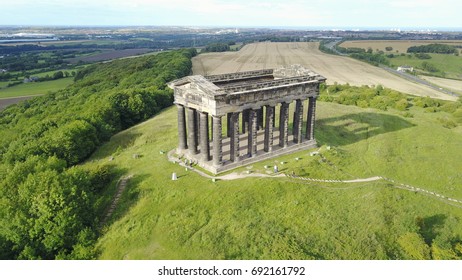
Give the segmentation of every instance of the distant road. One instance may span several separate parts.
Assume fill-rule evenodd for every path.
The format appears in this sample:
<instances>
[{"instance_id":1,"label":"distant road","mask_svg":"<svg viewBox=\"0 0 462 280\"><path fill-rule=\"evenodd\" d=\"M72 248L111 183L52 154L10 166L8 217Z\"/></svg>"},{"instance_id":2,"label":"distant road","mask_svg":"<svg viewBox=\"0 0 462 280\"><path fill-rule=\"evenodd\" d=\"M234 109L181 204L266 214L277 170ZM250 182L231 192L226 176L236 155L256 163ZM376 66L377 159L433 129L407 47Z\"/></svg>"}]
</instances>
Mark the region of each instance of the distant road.
<instances>
[{"instance_id":1,"label":"distant road","mask_svg":"<svg viewBox=\"0 0 462 280\"><path fill-rule=\"evenodd\" d=\"M457 94L453 92L437 86L425 80L418 77L405 72L401 72L389 67L382 65L380 65L381 68L389 72L400 76L406 79L425 85L441 92L452 96L459 97L459 94Z\"/></svg>"},{"instance_id":2,"label":"distant road","mask_svg":"<svg viewBox=\"0 0 462 280\"><path fill-rule=\"evenodd\" d=\"M401 72L394 69L386 66L384 65L379 65L379 67L391 73L399 76L403 78L429 87L442 93L457 97L461 96L460 95L448 90L444 89L433 84L425 80L405 72ZM341 42L342 41L334 41L326 44L324 45L328 48L337 54L343 56L348 56L348 55L340 52L336 49L334 48L337 44Z\"/></svg>"}]
</instances>

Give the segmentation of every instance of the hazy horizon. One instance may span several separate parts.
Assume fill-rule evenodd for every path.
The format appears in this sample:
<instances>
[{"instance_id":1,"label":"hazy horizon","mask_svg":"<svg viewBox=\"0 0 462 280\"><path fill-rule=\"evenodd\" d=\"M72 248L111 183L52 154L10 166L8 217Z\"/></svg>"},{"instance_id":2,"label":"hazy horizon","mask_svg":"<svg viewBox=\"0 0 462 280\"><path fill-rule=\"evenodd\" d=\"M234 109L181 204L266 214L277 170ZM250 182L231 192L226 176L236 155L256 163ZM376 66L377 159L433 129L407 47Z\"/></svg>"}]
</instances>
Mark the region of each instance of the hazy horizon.
<instances>
[{"instance_id":1,"label":"hazy horizon","mask_svg":"<svg viewBox=\"0 0 462 280\"><path fill-rule=\"evenodd\" d=\"M118 25L114 24L102 25L42 25L38 24L34 25L16 24L14 25L0 25L0 28L76 28L165 28L212 29L266 29L304 31L302 30L313 31L323 31L327 30L338 31L382 31L421 32L462 32L462 27L430 27L426 26L416 27L378 27L356 26L240 26L236 25L232 26L208 25L136 25Z\"/></svg>"},{"instance_id":2,"label":"hazy horizon","mask_svg":"<svg viewBox=\"0 0 462 280\"><path fill-rule=\"evenodd\" d=\"M268 1L252 0L237 0L233 1L215 0L199 0L194 2L182 0L82 0L78 1L62 0L18 0L3 3L0 12L0 26L142 26L187 26L204 27L208 26L241 28L248 27L275 27L287 29L300 28L356 29L379 30L399 29L406 30L410 29L453 30L462 30L462 18L458 15L462 7L462 2L453 0L442 0L437 3L429 0L388 1L382 0L372 1L360 0L348 1L328 0L313 2L294 0L288 2L283 0Z\"/></svg>"}]
</instances>

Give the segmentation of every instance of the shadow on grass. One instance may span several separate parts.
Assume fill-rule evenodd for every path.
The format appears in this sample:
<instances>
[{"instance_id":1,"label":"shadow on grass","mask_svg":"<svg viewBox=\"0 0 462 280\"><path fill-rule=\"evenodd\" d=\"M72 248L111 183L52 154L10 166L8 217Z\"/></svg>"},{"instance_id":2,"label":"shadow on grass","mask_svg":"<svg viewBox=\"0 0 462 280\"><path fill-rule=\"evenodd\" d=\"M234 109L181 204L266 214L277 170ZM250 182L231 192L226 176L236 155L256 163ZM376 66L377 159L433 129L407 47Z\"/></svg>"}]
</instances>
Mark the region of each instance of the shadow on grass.
<instances>
[{"instance_id":1,"label":"shadow on grass","mask_svg":"<svg viewBox=\"0 0 462 280\"><path fill-rule=\"evenodd\" d=\"M131 130L127 130L122 132L111 137L110 141L107 142L97 149L96 153L91 156L91 160L100 160L106 158L115 157L121 153L124 150L132 146L138 137L142 136L142 133L136 133L129 131Z\"/></svg>"},{"instance_id":2,"label":"shadow on grass","mask_svg":"<svg viewBox=\"0 0 462 280\"><path fill-rule=\"evenodd\" d=\"M437 236L439 233L439 229L443 227L447 218L447 216L443 214L437 214L432 216L423 218L418 218L417 217L416 222L420 229L420 233L423 237L426 243L430 246L431 246L432 242Z\"/></svg>"},{"instance_id":3,"label":"shadow on grass","mask_svg":"<svg viewBox=\"0 0 462 280\"><path fill-rule=\"evenodd\" d=\"M338 146L351 144L377 135L397 131L415 126L415 125L401 117L392 115L377 113L363 112L361 113L344 115L340 117L328 118L317 120L315 127L315 136L318 144L323 145L325 144Z\"/></svg>"}]
</instances>

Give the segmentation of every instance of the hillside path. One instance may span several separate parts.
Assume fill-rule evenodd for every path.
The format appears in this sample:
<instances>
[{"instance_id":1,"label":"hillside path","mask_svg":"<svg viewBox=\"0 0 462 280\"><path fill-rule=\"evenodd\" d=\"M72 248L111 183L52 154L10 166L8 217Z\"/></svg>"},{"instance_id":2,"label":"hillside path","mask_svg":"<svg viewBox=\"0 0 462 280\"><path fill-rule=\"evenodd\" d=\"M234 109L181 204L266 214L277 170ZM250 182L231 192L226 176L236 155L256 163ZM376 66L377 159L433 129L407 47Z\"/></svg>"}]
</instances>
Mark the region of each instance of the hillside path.
<instances>
[{"instance_id":1,"label":"hillside path","mask_svg":"<svg viewBox=\"0 0 462 280\"><path fill-rule=\"evenodd\" d=\"M188 166L179 159L173 156L174 150L173 150L168 153L168 160L179 165L184 167L188 170L193 171L204 177L214 180L233 180L253 177L268 178L291 178L304 181L330 183L353 183L370 182L382 180L392 183L392 187L406 190L431 196L439 199L451 205L462 208L462 200L451 198L426 189L405 184L396 181L392 179L380 176L376 176L367 178L360 178L349 180L318 179L293 175L282 173L269 174L253 173L233 173L221 176L211 176L191 166Z\"/></svg>"},{"instance_id":2,"label":"hillside path","mask_svg":"<svg viewBox=\"0 0 462 280\"><path fill-rule=\"evenodd\" d=\"M111 204L106 213L100 225L100 228L106 224L112 215L117 206L121 196L126 187L128 180L132 178L132 175L130 175L126 177L121 177L117 183L117 190L115 195L112 200Z\"/></svg>"}]
</instances>

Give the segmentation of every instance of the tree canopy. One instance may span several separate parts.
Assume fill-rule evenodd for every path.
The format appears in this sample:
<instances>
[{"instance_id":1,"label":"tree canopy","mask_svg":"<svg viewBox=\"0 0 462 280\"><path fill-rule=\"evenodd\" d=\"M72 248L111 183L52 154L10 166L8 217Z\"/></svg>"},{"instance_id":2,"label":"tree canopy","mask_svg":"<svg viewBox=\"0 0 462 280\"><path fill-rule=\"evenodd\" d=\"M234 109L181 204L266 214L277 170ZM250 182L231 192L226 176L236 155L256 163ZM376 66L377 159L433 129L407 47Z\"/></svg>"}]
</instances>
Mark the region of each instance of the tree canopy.
<instances>
[{"instance_id":1,"label":"tree canopy","mask_svg":"<svg viewBox=\"0 0 462 280\"><path fill-rule=\"evenodd\" d=\"M91 66L84 69L76 75L74 84L59 92L31 99L9 107L0 113L0 127L2 134L0 143L0 258L13 259L34 259L93 258L92 242L96 239L98 217L94 202L99 193L111 179L111 173L98 167L94 170L87 170L80 166L72 167L89 157L102 142L106 141L115 133L149 118L174 102L172 91L166 87L166 82L189 74L192 66L191 59L197 52L193 49L161 53L156 55L115 61Z\"/></svg>"},{"instance_id":2,"label":"tree canopy","mask_svg":"<svg viewBox=\"0 0 462 280\"><path fill-rule=\"evenodd\" d=\"M443 44L427 44L429 45L415 46L409 47L407 50L408 53L430 53L449 54L458 54L459 52L457 48L451 45Z\"/></svg>"}]
</instances>

